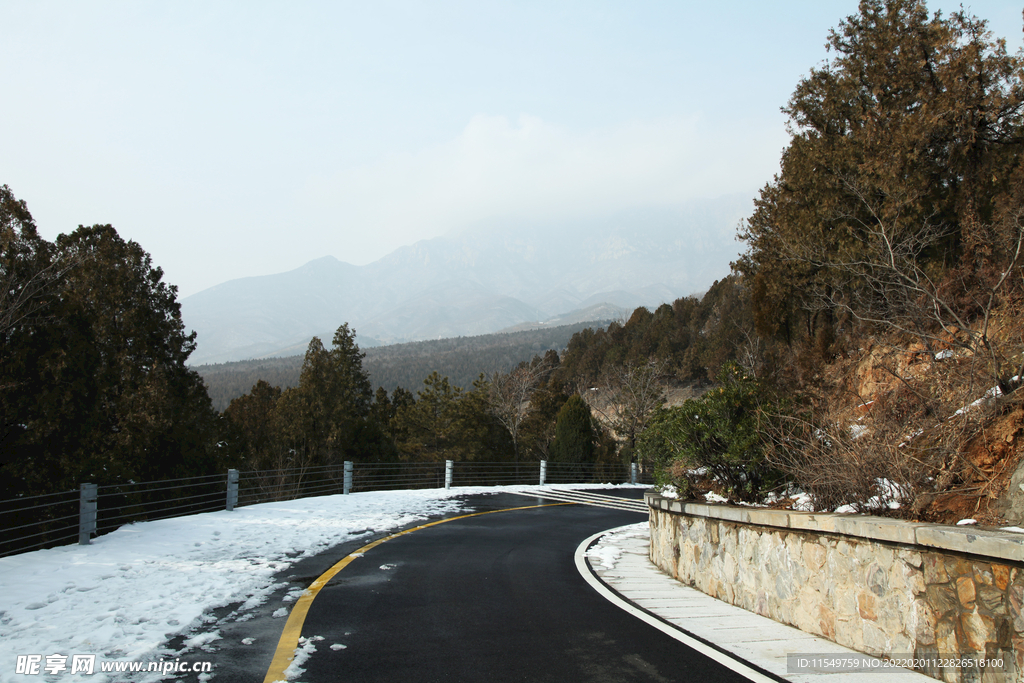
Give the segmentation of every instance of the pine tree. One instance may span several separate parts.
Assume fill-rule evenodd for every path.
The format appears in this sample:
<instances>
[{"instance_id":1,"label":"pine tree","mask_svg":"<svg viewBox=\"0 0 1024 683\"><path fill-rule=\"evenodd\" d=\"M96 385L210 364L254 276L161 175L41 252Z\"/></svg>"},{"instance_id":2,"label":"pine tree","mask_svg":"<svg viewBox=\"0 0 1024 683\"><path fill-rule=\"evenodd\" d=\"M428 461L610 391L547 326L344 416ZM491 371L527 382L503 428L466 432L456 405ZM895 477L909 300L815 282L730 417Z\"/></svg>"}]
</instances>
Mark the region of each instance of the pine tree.
<instances>
[{"instance_id":1,"label":"pine tree","mask_svg":"<svg viewBox=\"0 0 1024 683\"><path fill-rule=\"evenodd\" d=\"M569 463L585 463L594 462L596 436L589 407L578 394L572 394L559 411L555 429L555 437L550 448L550 460L554 462Z\"/></svg>"},{"instance_id":2,"label":"pine tree","mask_svg":"<svg viewBox=\"0 0 1024 683\"><path fill-rule=\"evenodd\" d=\"M878 318L861 309L881 299L900 298L866 280L891 257L907 259L934 280L969 253L974 227L992 221L1000 197L1006 193L1020 159L1024 105L1020 57L1008 55L1004 41L994 40L983 22L962 12L929 15L923 0L861 0L858 14L846 18L827 40L834 58L799 83L785 111L793 138L783 154L781 174L763 190L741 235L750 248L738 264L750 287L759 331L765 336L780 335L788 342L801 332L813 337L816 325L829 323L831 318L807 310L841 309L866 318Z\"/></svg>"},{"instance_id":3,"label":"pine tree","mask_svg":"<svg viewBox=\"0 0 1024 683\"><path fill-rule=\"evenodd\" d=\"M39 262L39 268L62 262L62 276L47 286L54 289L30 324L25 319L7 331L0 368L0 399L5 426L3 438L3 483L16 491L41 492L71 488L83 481L106 483L208 474L220 469L215 446L219 425L201 378L185 364L195 345L195 334L186 334L176 297L176 288L163 282L163 273L137 243L123 240L110 225L97 225L59 236L55 245L40 245L35 254L52 253L52 260Z\"/></svg>"},{"instance_id":4,"label":"pine tree","mask_svg":"<svg viewBox=\"0 0 1024 683\"><path fill-rule=\"evenodd\" d=\"M275 411L277 437L293 458L292 466L336 465L346 460L373 459L379 455L375 442L385 438L381 429L369 430L378 436L369 437L366 424L370 417L372 392L367 373L362 368L363 353L355 342L355 333L345 322L334 334L332 349L327 350L318 337L312 338L307 348L298 386L288 389L282 394Z\"/></svg>"}]
</instances>

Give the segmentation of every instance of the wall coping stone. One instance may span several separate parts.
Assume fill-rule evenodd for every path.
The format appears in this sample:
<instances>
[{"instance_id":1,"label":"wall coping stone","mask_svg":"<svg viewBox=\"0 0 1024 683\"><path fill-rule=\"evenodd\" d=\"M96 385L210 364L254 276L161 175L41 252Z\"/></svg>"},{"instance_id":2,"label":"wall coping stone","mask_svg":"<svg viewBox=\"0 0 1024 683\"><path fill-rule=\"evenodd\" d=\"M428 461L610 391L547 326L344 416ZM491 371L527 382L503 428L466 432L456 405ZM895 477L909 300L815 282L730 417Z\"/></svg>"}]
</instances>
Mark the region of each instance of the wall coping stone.
<instances>
[{"instance_id":1,"label":"wall coping stone","mask_svg":"<svg viewBox=\"0 0 1024 683\"><path fill-rule=\"evenodd\" d=\"M1024 534L1006 531L982 529L972 526L955 526L919 523L859 514L816 513L704 503L686 503L647 491L644 498L650 508L728 522L813 532L828 533L907 545L915 545L1020 563L1024 562Z\"/></svg>"}]
</instances>

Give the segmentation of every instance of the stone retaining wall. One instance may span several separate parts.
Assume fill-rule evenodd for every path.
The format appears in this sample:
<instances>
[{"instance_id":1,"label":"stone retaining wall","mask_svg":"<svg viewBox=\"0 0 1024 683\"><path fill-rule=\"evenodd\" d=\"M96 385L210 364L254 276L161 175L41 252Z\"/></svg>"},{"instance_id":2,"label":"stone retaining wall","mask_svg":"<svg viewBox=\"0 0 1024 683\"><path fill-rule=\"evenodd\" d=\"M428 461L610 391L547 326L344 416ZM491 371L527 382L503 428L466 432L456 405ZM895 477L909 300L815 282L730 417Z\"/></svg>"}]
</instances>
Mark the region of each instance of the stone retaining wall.
<instances>
[{"instance_id":1,"label":"stone retaining wall","mask_svg":"<svg viewBox=\"0 0 1024 683\"><path fill-rule=\"evenodd\" d=\"M647 493L651 524L651 561L678 580L712 596L859 651L878 656L972 655L984 659L1003 658L1004 669L966 670L932 667L920 670L944 681L1024 681L1024 534L914 523L869 516L822 514L686 503Z\"/></svg>"}]
</instances>

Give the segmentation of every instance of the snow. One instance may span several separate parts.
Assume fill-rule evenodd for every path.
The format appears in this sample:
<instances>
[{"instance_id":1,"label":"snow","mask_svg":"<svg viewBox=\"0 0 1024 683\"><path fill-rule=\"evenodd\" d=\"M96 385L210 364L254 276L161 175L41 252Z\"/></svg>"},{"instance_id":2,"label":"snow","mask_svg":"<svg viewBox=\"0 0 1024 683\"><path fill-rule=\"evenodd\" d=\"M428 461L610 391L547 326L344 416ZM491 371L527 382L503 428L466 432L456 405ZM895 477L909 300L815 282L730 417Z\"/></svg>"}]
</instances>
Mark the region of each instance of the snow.
<instances>
[{"instance_id":1,"label":"snow","mask_svg":"<svg viewBox=\"0 0 1024 683\"><path fill-rule=\"evenodd\" d=\"M813 501L811 495L803 491L799 491L793 495L793 500L792 509L798 511L814 512Z\"/></svg>"},{"instance_id":2,"label":"snow","mask_svg":"<svg viewBox=\"0 0 1024 683\"><path fill-rule=\"evenodd\" d=\"M25 680L13 667L18 655L95 654L97 664L92 683L126 680L123 674L101 673L98 664L104 661L153 661L189 657L199 661L216 648L220 636L213 609L238 605L224 620L244 621L283 586L275 578L294 563L345 542L405 528L434 516L456 513L465 508L458 496L602 487L591 485L511 486L375 492L317 497L241 507L232 512L222 511L128 525L93 540L90 546L71 545L0 557L0 682ZM285 617L301 590L286 593L274 615ZM131 681L160 681L160 673L133 674ZM310 637L299 649L308 657L319 641ZM167 641L184 635L183 647L172 650ZM296 677L304 660L295 662Z\"/></svg>"},{"instance_id":3,"label":"snow","mask_svg":"<svg viewBox=\"0 0 1024 683\"><path fill-rule=\"evenodd\" d=\"M1024 533L1024 528L1013 526L1006 527L1002 527L1002 531L1008 531L1018 533Z\"/></svg>"},{"instance_id":4,"label":"snow","mask_svg":"<svg viewBox=\"0 0 1024 683\"><path fill-rule=\"evenodd\" d=\"M664 497L674 499L679 499L678 489L673 485L664 485L659 489L659 494Z\"/></svg>"},{"instance_id":5,"label":"snow","mask_svg":"<svg viewBox=\"0 0 1024 683\"><path fill-rule=\"evenodd\" d=\"M974 525L978 524L977 519L969 518L959 520L956 524L959 526Z\"/></svg>"},{"instance_id":6,"label":"snow","mask_svg":"<svg viewBox=\"0 0 1024 683\"><path fill-rule=\"evenodd\" d=\"M631 538L649 538L650 533L649 522L642 522L622 527L611 533L603 535L597 543L589 548L586 552L586 556L597 569L612 570L623 553L623 548L620 544L625 540Z\"/></svg>"},{"instance_id":7,"label":"snow","mask_svg":"<svg viewBox=\"0 0 1024 683\"><path fill-rule=\"evenodd\" d=\"M855 440L863 436L869 432L869 427L865 425L851 425L849 428L851 439Z\"/></svg>"},{"instance_id":8,"label":"snow","mask_svg":"<svg viewBox=\"0 0 1024 683\"><path fill-rule=\"evenodd\" d=\"M311 655L317 651L315 644L325 639L321 636L310 636L309 638L299 637L298 641L299 647L295 649L293 659L289 666L284 670L285 675L288 680L292 680L300 676L306 671L302 666L308 660Z\"/></svg>"},{"instance_id":9,"label":"snow","mask_svg":"<svg viewBox=\"0 0 1024 683\"><path fill-rule=\"evenodd\" d=\"M959 416L968 412L981 405L987 405L1004 394L998 385L987 390L984 395L967 406L961 408L954 413L953 417ZM1009 380L1012 384L1020 381L1020 377L1015 375Z\"/></svg>"},{"instance_id":10,"label":"snow","mask_svg":"<svg viewBox=\"0 0 1024 683\"><path fill-rule=\"evenodd\" d=\"M905 436L902 442L898 444L898 448L902 448L910 443L917 437L924 433L923 428L918 428Z\"/></svg>"},{"instance_id":11,"label":"snow","mask_svg":"<svg viewBox=\"0 0 1024 683\"><path fill-rule=\"evenodd\" d=\"M876 488L881 492L879 494L871 497L860 506L849 504L837 507L834 512L842 514L849 514L864 511L879 510L885 508L898 510L901 506L901 501L908 497L903 487L897 483L883 478L875 479Z\"/></svg>"}]
</instances>

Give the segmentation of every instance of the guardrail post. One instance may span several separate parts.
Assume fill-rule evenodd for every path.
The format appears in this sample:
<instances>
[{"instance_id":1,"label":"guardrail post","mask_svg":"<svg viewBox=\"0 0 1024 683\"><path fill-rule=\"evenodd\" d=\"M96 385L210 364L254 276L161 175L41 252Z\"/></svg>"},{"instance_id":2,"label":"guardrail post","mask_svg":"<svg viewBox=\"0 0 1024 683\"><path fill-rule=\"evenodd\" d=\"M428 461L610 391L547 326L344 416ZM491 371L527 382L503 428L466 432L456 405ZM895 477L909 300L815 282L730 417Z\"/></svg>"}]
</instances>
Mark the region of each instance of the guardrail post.
<instances>
[{"instance_id":1,"label":"guardrail post","mask_svg":"<svg viewBox=\"0 0 1024 683\"><path fill-rule=\"evenodd\" d=\"M630 484L637 484L638 472L638 467L637 463L633 462L630 469Z\"/></svg>"},{"instance_id":2,"label":"guardrail post","mask_svg":"<svg viewBox=\"0 0 1024 683\"><path fill-rule=\"evenodd\" d=\"M98 502L98 485L89 483L82 483L80 490L79 540L79 545L86 545L90 544L90 535L96 532L97 526Z\"/></svg>"},{"instance_id":3,"label":"guardrail post","mask_svg":"<svg viewBox=\"0 0 1024 683\"><path fill-rule=\"evenodd\" d=\"M231 512L237 506L238 502L239 478L239 471L236 469L229 469L227 479L226 510Z\"/></svg>"},{"instance_id":4,"label":"guardrail post","mask_svg":"<svg viewBox=\"0 0 1024 683\"><path fill-rule=\"evenodd\" d=\"M353 461L344 461L343 495L351 494L353 474Z\"/></svg>"},{"instance_id":5,"label":"guardrail post","mask_svg":"<svg viewBox=\"0 0 1024 683\"><path fill-rule=\"evenodd\" d=\"M545 485L547 472L547 460L540 460L540 466L539 485Z\"/></svg>"},{"instance_id":6,"label":"guardrail post","mask_svg":"<svg viewBox=\"0 0 1024 683\"><path fill-rule=\"evenodd\" d=\"M445 489L450 489L452 484L453 468L453 464L454 464L452 460L445 460Z\"/></svg>"}]
</instances>

